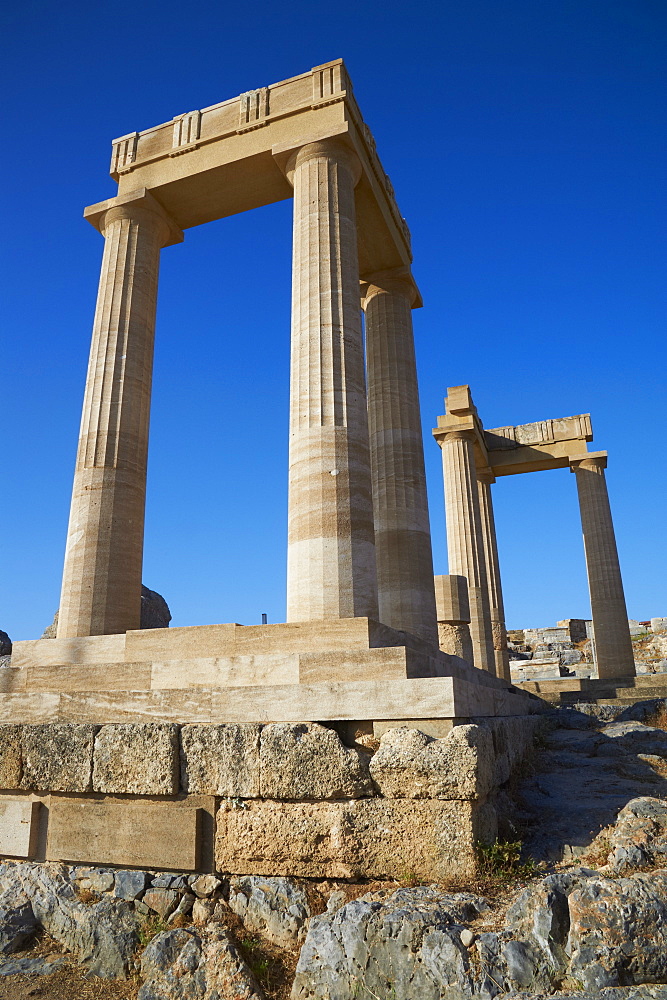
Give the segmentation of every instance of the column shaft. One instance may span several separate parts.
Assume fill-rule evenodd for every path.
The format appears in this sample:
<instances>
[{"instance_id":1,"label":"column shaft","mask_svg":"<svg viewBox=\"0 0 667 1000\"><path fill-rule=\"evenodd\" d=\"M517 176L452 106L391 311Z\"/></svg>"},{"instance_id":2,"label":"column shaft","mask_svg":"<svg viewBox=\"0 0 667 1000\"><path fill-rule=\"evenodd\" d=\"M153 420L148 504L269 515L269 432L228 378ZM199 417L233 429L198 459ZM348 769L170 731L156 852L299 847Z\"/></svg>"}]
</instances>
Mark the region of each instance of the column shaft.
<instances>
[{"instance_id":1,"label":"column shaft","mask_svg":"<svg viewBox=\"0 0 667 1000\"><path fill-rule=\"evenodd\" d=\"M287 601L287 621L369 616L377 619L377 593L366 393L362 338L354 190L359 168L354 156L343 146L330 141L302 147L287 167L294 186L294 218Z\"/></svg>"},{"instance_id":2,"label":"column shaft","mask_svg":"<svg viewBox=\"0 0 667 1000\"><path fill-rule=\"evenodd\" d=\"M494 513L491 488L493 477L481 470L478 474L478 488L481 524L487 580L489 609L493 639L495 667L497 676L509 681L511 680L503 598L502 591Z\"/></svg>"},{"instance_id":3,"label":"column shaft","mask_svg":"<svg viewBox=\"0 0 667 1000\"><path fill-rule=\"evenodd\" d=\"M464 576L468 582L471 621L470 626L475 666L495 675L496 669L488 597L488 592L473 440L470 431L454 432L445 434L441 440L444 478L449 570L450 574Z\"/></svg>"},{"instance_id":4,"label":"column shaft","mask_svg":"<svg viewBox=\"0 0 667 1000\"><path fill-rule=\"evenodd\" d=\"M598 672L599 678L610 678L635 675L634 654L629 630L627 612L604 470L607 457L591 457L570 463L576 476L589 586Z\"/></svg>"},{"instance_id":5,"label":"column shaft","mask_svg":"<svg viewBox=\"0 0 667 1000\"><path fill-rule=\"evenodd\" d=\"M426 487L423 446L411 310L413 288L408 281L393 278L378 280L366 290L365 305L369 426L378 585L379 618L385 625L409 632L438 646L438 635L433 578L433 564Z\"/></svg>"},{"instance_id":6,"label":"column shaft","mask_svg":"<svg viewBox=\"0 0 667 1000\"><path fill-rule=\"evenodd\" d=\"M107 210L99 227L106 237L84 400L70 515L57 634L58 638L117 633L139 628L147 454L156 301L160 250L168 239L169 227L156 202L149 196Z\"/></svg>"}]
</instances>

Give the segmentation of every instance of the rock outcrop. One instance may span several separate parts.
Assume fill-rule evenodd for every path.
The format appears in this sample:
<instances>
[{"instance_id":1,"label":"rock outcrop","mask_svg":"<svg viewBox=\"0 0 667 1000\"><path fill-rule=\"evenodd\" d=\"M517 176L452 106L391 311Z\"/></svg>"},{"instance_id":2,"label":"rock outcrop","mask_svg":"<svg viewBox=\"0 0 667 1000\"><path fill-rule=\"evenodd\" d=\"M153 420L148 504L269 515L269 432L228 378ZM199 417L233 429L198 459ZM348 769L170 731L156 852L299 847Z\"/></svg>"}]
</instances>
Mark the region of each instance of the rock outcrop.
<instances>
[{"instance_id":1,"label":"rock outcrop","mask_svg":"<svg viewBox=\"0 0 667 1000\"><path fill-rule=\"evenodd\" d=\"M142 585L141 598L140 629L167 628L172 617L166 601L160 594ZM56 611L52 623L44 630L41 639L53 638L57 637L58 616L60 612ZM5 633L0 633L0 637Z\"/></svg>"}]
</instances>

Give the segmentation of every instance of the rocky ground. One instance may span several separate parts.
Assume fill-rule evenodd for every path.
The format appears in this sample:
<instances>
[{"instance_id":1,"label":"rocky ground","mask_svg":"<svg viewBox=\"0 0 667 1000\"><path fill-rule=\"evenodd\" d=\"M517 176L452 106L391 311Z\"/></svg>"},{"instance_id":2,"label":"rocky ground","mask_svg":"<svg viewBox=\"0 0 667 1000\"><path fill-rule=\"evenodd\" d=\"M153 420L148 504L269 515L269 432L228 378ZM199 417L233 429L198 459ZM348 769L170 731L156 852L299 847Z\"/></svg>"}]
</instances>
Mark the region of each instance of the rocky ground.
<instances>
[{"instance_id":1,"label":"rocky ground","mask_svg":"<svg viewBox=\"0 0 667 1000\"><path fill-rule=\"evenodd\" d=\"M27 863L0 864L0 998L132 998L136 1000L422 1000L540 1000L550 997L608 1000L667 997L667 703L650 702L627 707L582 705L552 712L523 771L495 802L504 817L504 842L484 852L478 879L465 885L358 884L250 876L233 878L116 871Z\"/></svg>"}]
</instances>

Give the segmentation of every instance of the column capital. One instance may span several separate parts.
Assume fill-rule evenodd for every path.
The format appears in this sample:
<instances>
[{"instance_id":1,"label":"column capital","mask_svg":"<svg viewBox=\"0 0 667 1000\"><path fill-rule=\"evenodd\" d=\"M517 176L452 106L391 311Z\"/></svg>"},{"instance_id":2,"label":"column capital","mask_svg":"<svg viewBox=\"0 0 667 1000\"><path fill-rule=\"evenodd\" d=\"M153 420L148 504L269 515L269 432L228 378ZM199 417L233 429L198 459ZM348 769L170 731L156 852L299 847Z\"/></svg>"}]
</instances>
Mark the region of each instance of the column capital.
<instances>
[{"instance_id":1,"label":"column capital","mask_svg":"<svg viewBox=\"0 0 667 1000\"><path fill-rule=\"evenodd\" d=\"M433 430L433 434L438 444L442 448L443 444L449 441L467 441L474 445L476 438L474 427L466 428L459 427L450 429L439 427Z\"/></svg>"},{"instance_id":2,"label":"column capital","mask_svg":"<svg viewBox=\"0 0 667 1000\"><path fill-rule=\"evenodd\" d=\"M487 466L488 467L481 467L477 469L477 477L480 482L486 485L493 485L496 481L492 468Z\"/></svg>"},{"instance_id":3,"label":"column capital","mask_svg":"<svg viewBox=\"0 0 667 1000\"><path fill-rule=\"evenodd\" d=\"M579 456L571 456L569 459L570 471L575 473L579 469L598 472L603 471L607 466L608 453L604 451L587 453Z\"/></svg>"},{"instance_id":4,"label":"column capital","mask_svg":"<svg viewBox=\"0 0 667 1000\"><path fill-rule=\"evenodd\" d=\"M273 151L274 159L278 164L292 187L296 168L313 159L324 157L335 161L345 167L351 175L354 187L359 182L362 172L362 165L355 151L342 137L336 136L309 142L303 145L294 147L290 150L276 147Z\"/></svg>"},{"instance_id":5,"label":"column capital","mask_svg":"<svg viewBox=\"0 0 667 1000\"><path fill-rule=\"evenodd\" d=\"M421 296L408 266L395 268L379 271L363 277L360 282L361 289L362 307L365 309L372 298L378 294L384 293L403 296L411 308L416 308L422 305Z\"/></svg>"},{"instance_id":6,"label":"column capital","mask_svg":"<svg viewBox=\"0 0 667 1000\"><path fill-rule=\"evenodd\" d=\"M104 235L105 228L110 222L125 218L139 221L143 220L155 224L156 219L163 223L162 246L169 246L183 242L183 232L147 188L141 188L136 190L84 208L84 217Z\"/></svg>"}]
</instances>

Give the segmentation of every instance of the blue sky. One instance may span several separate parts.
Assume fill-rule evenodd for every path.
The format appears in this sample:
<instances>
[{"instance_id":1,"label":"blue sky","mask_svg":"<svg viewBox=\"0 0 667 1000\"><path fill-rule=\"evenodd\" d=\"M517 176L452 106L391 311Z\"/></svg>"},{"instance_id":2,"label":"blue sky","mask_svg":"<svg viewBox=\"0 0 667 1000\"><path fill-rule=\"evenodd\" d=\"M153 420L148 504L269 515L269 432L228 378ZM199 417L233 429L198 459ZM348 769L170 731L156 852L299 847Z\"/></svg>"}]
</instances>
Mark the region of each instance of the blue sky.
<instances>
[{"instance_id":1,"label":"blue sky","mask_svg":"<svg viewBox=\"0 0 667 1000\"><path fill-rule=\"evenodd\" d=\"M440 453L429 436L448 386L468 382L487 427L591 411L597 448L610 451L608 479L630 616L667 615L664 439L665 323L665 73L667 10L660 0L478 0L434 3L209 3L12 0L2 11L2 161L2 446L0 624L15 639L38 637L57 607L80 410L103 239L80 217L83 207L115 194L108 167L112 139L343 57L413 236L414 269L425 307L414 313L436 572L447 572ZM187 232L185 243L163 251L157 329L144 581L167 597L175 624L284 620L291 205L288 201ZM574 477L565 470L500 480L494 493L508 625L533 626L590 614Z\"/></svg>"}]
</instances>

